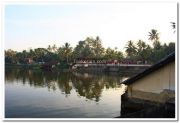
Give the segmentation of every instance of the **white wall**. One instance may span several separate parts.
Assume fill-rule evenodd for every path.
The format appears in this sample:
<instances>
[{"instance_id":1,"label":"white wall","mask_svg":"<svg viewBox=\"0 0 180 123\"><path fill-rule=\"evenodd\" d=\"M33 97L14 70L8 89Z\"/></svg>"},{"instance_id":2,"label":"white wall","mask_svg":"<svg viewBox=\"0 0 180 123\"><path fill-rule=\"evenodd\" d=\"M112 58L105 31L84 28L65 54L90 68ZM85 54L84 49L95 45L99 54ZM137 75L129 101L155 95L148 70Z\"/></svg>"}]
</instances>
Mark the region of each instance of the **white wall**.
<instances>
[{"instance_id":1,"label":"white wall","mask_svg":"<svg viewBox=\"0 0 180 123\"><path fill-rule=\"evenodd\" d=\"M153 99L160 98L158 94L162 93L163 91L163 95L166 94L167 96L167 91L164 94L164 90L169 90L170 90L174 92L175 88L175 62L172 62L163 67L158 70L155 71L138 80L135 81L135 82L128 86L128 96L131 97L140 98ZM170 95L172 96L172 92ZM162 95L161 96L162 98Z\"/></svg>"}]
</instances>

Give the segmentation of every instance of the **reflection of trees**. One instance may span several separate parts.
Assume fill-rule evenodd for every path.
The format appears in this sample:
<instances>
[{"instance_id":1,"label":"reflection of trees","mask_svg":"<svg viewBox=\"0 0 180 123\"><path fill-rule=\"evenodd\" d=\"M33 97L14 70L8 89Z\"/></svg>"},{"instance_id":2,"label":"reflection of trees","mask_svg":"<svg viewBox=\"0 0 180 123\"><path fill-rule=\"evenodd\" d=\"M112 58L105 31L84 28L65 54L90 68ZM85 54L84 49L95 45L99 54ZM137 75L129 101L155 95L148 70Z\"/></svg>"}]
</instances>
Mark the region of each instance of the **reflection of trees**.
<instances>
[{"instance_id":1,"label":"reflection of trees","mask_svg":"<svg viewBox=\"0 0 180 123\"><path fill-rule=\"evenodd\" d=\"M58 79L57 83L58 81L58 86L60 90L66 94L70 94L71 88L72 90L72 85L70 81L71 76L70 73L63 73L63 72L58 75Z\"/></svg>"},{"instance_id":2,"label":"reflection of trees","mask_svg":"<svg viewBox=\"0 0 180 123\"><path fill-rule=\"evenodd\" d=\"M78 94L78 95L88 98L86 99L94 100L97 102L100 100L101 94L104 88L108 89L111 88L119 88L120 86L120 82L122 78L122 77L113 76L109 75L99 74L101 75L91 74L82 74L80 73L76 74L61 72L54 72L52 71L50 72L38 70L33 70L13 69L7 69L5 72L5 79L9 81L5 81L7 82L21 82L24 84L29 84L30 86L39 87L47 87L49 91L50 90L57 91L58 89L64 94L66 94L66 96L71 93L72 88L76 88L75 89Z\"/></svg>"},{"instance_id":3,"label":"reflection of trees","mask_svg":"<svg viewBox=\"0 0 180 123\"><path fill-rule=\"evenodd\" d=\"M15 77L16 78L18 71L17 69L16 71L12 69L7 69L9 68L5 69L5 80L8 80L8 82L14 82Z\"/></svg>"},{"instance_id":4,"label":"reflection of trees","mask_svg":"<svg viewBox=\"0 0 180 123\"><path fill-rule=\"evenodd\" d=\"M58 88L63 92L66 94L70 94L70 92L72 88L72 83L70 86L70 81L69 81L71 77L70 78L70 74L65 73L61 73L50 71L33 70L15 69L7 69L5 72L5 79L9 81L7 82L14 82L14 81L18 82L22 82L24 84L29 84L30 86L39 87L46 87L50 90L56 90Z\"/></svg>"},{"instance_id":5,"label":"reflection of trees","mask_svg":"<svg viewBox=\"0 0 180 123\"><path fill-rule=\"evenodd\" d=\"M76 92L78 92L80 96L83 96L87 98L87 99L91 99L95 98L96 101L99 101L99 97L101 96L102 89L104 88L104 84L103 86L102 82L98 82L99 78L97 77L87 78L82 77L84 76L80 77L77 77L76 76L72 77L72 79L74 88L75 86Z\"/></svg>"},{"instance_id":6,"label":"reflection of trees","mask_svg":"<svg viewBox=\"0 0 180 123\"><path fill-rule=\"evenodd\" d=\"M83 72L82 74L78 73L79 74L75 73L74 72L74 77L72 77L73 85L76 89L76 91L80 94L78 95L83 96L87 98L88 99L94 99L98 102L100 97L101 97L102 90L103 90L105 86L106 88L107 89L111 88L115 88L119 87L120 83L119 82L120 78L114 76L102 75L94 75L96 74L87 75L90 77L84 77L84 76Z\"/></svg>"}]
</instances>

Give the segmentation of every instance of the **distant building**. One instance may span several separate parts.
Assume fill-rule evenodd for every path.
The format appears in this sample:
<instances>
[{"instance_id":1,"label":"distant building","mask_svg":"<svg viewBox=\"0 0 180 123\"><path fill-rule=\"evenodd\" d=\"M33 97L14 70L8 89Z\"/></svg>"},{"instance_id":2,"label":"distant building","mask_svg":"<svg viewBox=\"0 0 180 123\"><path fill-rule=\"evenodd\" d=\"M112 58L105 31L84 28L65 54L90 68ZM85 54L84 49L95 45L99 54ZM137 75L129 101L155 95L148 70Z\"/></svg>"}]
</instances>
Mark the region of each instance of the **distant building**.
<instances>
[{"instance_id":1,"label":"distant building","mask_svg":"<svg viewBox=\"0 0 180 123\"><path fill-rule=\"evenodd\" d=\"M34 60L30 58L25 58L25 62L28 64L33 64L34 62Z\"/></svg>"},{"instance_id":2,"label":"distant building","mask_svg":"<svg viewBox=\"0 0 180 123\"><path fill-rule=\"evenodd\" d=\"M163 103L170 99L174 98L175 96L175 53L172 53L163 59L159 61L159 62L140 73L133 77L128 79L123 82L124 84L128 85L127 94L128 98L133 98L138 99L151 101Z\"/></svg>"},{"instance_id":3,"label":"distant building","mask_svg":"<svg viewBox=\"0 0 180 123\"><path fill-rule=\"evenodd\" d=\"M55 60L51 60L53 61L45 62L47 63L44 62L41 67L42 69L49 70L53 70L51 69L55 68L56 65L60 63L59 62Z\"/></svg>"}]
</instances>

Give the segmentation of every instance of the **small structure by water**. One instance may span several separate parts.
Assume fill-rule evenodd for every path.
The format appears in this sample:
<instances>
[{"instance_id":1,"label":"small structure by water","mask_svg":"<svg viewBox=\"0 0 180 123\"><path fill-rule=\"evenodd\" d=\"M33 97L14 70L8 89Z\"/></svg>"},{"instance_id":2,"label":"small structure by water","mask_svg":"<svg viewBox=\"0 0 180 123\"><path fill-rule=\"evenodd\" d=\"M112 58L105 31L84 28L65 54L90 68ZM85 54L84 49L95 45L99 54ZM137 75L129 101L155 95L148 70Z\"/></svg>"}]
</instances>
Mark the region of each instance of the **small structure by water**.
<instances>
[{"instance_id":1,"label":"small structure by water","mask_svg":"<svg viewBox=\"0 0 180 123\"><path fill-rule=\"evenodd\" d=\"M123 105L123 99L122 102L122 107L126 108L132 105L138 104L139 108L139 111L142 110L142 106L144 111L147 110L150 112L145 116L146 117L150 116L154 113L155 113L153 116L166 117L175 117L175 53L172 53L163 59L159 61L159 62L140 73L124 81L123 84L129 85L126 93L124 96L126 99L126 103L125 100ZM150 111L148 109L148 107L150 106L145 106L145 103L146 105L148 101L148 105L157 104L159 106L155 106L154 110L151 109ZM157 111L161 112L161 113L166 112L165 116L164 114L160 116L155 114L156 110ZM130 116L130 115L127 117L135 117L136 114ZM166 116L169 112L170 110L170 115ZM145 117L142 114L140 117ZM128 106L128 102L129 103L131 104ZM133 106L136 107L138 106Z\"/></svg>"}]
</instances>

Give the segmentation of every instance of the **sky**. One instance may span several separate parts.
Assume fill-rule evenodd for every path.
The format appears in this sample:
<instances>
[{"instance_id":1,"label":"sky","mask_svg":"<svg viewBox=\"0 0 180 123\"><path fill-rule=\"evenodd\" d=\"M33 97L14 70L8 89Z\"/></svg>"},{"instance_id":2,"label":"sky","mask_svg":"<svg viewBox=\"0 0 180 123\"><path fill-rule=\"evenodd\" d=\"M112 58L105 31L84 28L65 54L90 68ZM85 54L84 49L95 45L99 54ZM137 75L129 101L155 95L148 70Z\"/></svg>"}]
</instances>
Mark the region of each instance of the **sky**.
<instances>
[{"instance_id":1,"label":"sky","mask_svg":"<svg viewBox=\"0 0 180 123\"><path fill-rule=\"evenodd\" d=\"M11 49L19 51L26 50L42 47L46 48L50 45L56 44L58 47L63 45L66 42L70 43L72 47L76 46L80 40L84 40L88 37L94 37L99 36L102 41L102 43L105 48L109 47L113 48L117 47L119 50L123 50L129 40L137 41L141 39L147 43L152 43L148 39L148 33L152 29L157 29L160 35L160 39L161 43L176 42L176 33L174 33L170 22L177 22L177 6L176 2L60 2L57 4L10 4L5 5L4 22L4 46L6 50Z\"/></svg>"}]
</instances>

